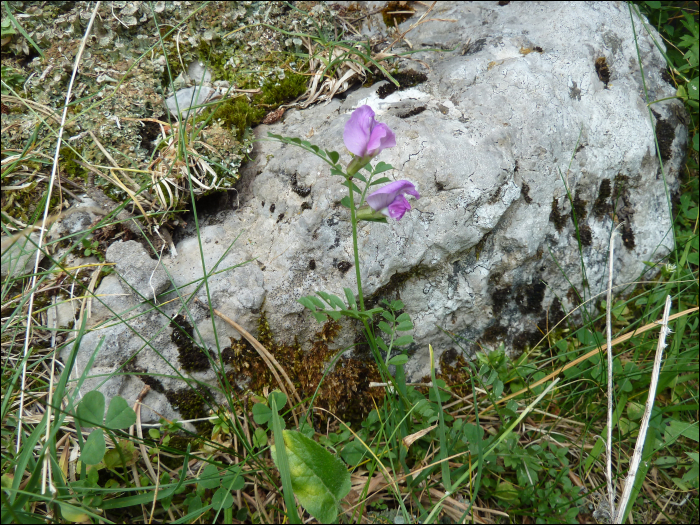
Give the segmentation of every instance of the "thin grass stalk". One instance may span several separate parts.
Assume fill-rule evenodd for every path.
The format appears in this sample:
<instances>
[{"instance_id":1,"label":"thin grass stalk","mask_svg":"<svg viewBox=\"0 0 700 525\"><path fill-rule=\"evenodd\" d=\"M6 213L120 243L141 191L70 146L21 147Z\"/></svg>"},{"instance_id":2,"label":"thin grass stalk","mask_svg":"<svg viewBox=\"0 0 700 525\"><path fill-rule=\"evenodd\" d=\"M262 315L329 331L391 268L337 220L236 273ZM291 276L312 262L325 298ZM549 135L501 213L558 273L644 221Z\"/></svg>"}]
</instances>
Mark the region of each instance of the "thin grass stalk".
<instances>
[{"instance_id":1,"label":"thin grass stalk","mask_svg":"<svg viewBox=\"0 0 700 525\"><path fill-rule=\"evenodd\" d=\"M612 438L613 416L613 352L610 350L607 353L607 362L608 366L607 375L607 428L606 451L606 473L608 489L608 501L610 508L610 516L615 515L615 495L616 491L612 474ZM606 301L606 336L607 348L612 350L612 323L611 319L612 301L612 291L614 260L614 244L616 227L611 234L609 244L609 256L608 283Z\"/></svg>"},{"instance_id":2,"label":"thin grass stalk","mask_svg":"<svg viewBox=\"0 0 700 525\"><path fill-rule=\"evenodd\" d=\"M624 483L619 506L616 514L611 514L614 518L612 523L621 523L625 515L625 511L631 495L637 472L641 463L647 433L651 417L660 371L663 350L666 346L665 342L667 335L670 331L668 325L670 318L669 314L672 304L672 300L669 294L666 299L662 321L650 383L647 400L638 435L628 474Z\"/></svg>"},{"instance_id":3,"label":"thin grass stalk","mask_svg":"<svg viewBox=\"0 0 700 525\"><path fill-rule=\"evenodd\" d=\"M22 373L16 444L15 452L19 453L21 446L23 405L26 385L26 364L28 356L28 350L31 331L33 307L39 262L41 258L41 249L46 229L50 206L52 190L56 179L56 174L59 162L60 148L73 86L84 50L101 2L98 1L94 8L75 60L71 77L67 91L58 136L50 179L48 185L46 200L36 251L34 268L30 287L32 291L29 298L25 337L23 352ZM48 413L47 422L47 439L50 417ZM16 476L21 476L21 472L14 471Z\"/></svg>"}]
</instances>

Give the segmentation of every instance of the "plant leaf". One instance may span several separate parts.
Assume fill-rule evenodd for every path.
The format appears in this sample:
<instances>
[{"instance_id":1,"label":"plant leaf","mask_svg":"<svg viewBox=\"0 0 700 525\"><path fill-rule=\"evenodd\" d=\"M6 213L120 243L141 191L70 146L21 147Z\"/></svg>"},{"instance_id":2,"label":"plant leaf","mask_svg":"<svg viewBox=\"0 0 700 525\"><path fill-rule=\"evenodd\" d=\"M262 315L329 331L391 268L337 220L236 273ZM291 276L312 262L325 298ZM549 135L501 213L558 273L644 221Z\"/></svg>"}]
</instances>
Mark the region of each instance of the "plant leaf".
<instances>
[{"instance_id":1,"label":"plant leaf","mask_svg":"<svg viewBox=\"0 0 700 525\"><path fill-rule=\"evenodd\" d=\"M294 493L304 508L321 523L332 523L336 520L338 503L348 494L351 488L350 476L344 464L340 460L319 444L297 431L285 430L283 436L287 454ZM276 450L273 446L273 459L277 465L277 455Z\"/></svg>"},{"instance_id":2,"label":"plant leaf","mask_svg":"<svg viewBox=\"0 0 700 525\"><path fill-rule=\"evenodd\" d=\"M76 412L76 417L81 426L90 426L101 425L103 421L105 405L105 399L103 394L98 391L94 390L85 394L85 395L78 405Z\"/></svg>"},{"instance_id":3,"label":"plant leaf","mask_svg":"<svg viewBox=\"0 0 700 525\"><path fill-rule=\"evenodd\" d=\"M91 432L83 446L81 452L80 460L87 465L96 465L102 461L106 450L105 441L103 431L100 427Z\"/></svg>"},{"instance_id":4,"label":"plant leaf","mask_svg":"<svg viewBox=\"0 0 700 525\"><path fill-rule=\"evenodd\" d=\"M136 422L136 415L133 409L129 406L125 399L120 396L114 396L110 402L105 419L105 425L111 429L124 429L129 427Z\"/></svg>"}]
</instances>

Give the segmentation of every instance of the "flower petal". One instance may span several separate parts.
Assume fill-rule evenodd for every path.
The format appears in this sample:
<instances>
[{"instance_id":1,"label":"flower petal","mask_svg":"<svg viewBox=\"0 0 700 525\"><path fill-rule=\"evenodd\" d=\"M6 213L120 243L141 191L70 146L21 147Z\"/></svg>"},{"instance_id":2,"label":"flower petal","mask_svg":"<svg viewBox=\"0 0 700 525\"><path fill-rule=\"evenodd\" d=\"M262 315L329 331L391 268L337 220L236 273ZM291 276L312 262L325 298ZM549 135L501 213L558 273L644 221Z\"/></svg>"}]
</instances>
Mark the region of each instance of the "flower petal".
<instances>
[{"instance_id":1,"label":"flower petal","mask_svg":"<svg viewBox=\"0 0 700 525\"><path fill-rule=\"evenodd\" d=\"M396 145L395 135L385 123L376 123L371 130L370 136L366 147L368 156L375 156L384 149L392 147Z\"/></svg>"},{"instance_id":2,"label":"flower petal","mask_svg":"<svg viewBox=\"0 0 700 525\"><path fill-rule=\"evenodd\" d=\"M356 109L352 114L345 126L343 138L346 147L351 152L359 157L363 157L367 155L367 145L370 139L372 129L375 123L374 117L375 113L369 105L363 105Z\"/></svg>"},{"instance_id":3,"label":"flower petal","mask_svg":"<svg viewBox=\"0 0 700 525\"><path fill-rule=\"evenodd\" d=\"M389 216L395 220L399 220L403 217L404 213L412 208L404 195L398 195L394 200L388 207Z\"/></svg>"}]
</instances>

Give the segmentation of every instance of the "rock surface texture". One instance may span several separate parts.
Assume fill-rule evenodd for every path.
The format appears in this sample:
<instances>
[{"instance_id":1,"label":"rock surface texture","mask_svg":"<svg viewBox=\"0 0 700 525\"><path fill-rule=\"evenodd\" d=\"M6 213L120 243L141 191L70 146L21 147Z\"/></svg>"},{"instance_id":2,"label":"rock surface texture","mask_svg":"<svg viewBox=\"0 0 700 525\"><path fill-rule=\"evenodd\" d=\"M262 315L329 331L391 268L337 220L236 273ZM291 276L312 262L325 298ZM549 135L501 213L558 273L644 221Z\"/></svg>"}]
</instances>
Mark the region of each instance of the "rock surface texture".
<instances>
[{"instance_id":1,"label":"rock surface texture","mask_svg":"<svg viewBox=\"0 0 700 525\"><path fill-rule=\"evenodd\" d=\"M419 379L429 372L428 342L440 353L457 346L449 334L462 338L461 349L495 348L501 343L514 354L538 342L544 330L578 305L577 294L588 299L605 289L608 242L614 225L625 221L615 239L615 285L633 281L648 268L643 261L660 262L672 248L669 196L675 192L687 136L682 105L675 99L653 104L651 119L646 102L674 96L676 90L661 77L666 63L638 18L634 20L646 85L645 95L629 12L625 3L555 3L439 2L430 17L456 20L424 23L407 35L413 47L444 50L411 55L430 67L410 62L427 76L422 83L387 94L386 81L303 111L289 110L281 122L255 130L260 139L269 132L302 138L351 160L342 144L343 128L353 109L367 103L396 134L398 145L376 158L396 166L387 176L414 182L422 196L400 222L361 223L358 234L364 292L369 302L400 297L416 326L407 375ZM163 388L148 395L144 403L167 417L174 417L167 393L184 387L183 376L212 382L213 370L185 371L171 336L170 318L185 310L183 300L193 294L256 334L256 322L263 310L277 338L305 342L319 326L295 299L321 290L343 296L342 287L356 289L349 212L338 203L348 193L324 162L298 148L267 141L258 143L240 182L238 207L204 218L200 241L190 233L176 235L178 258L161 260L172 284L180 289L160 311L137 301L115 276L105 279L97 292L113 312L128 310L131 328L120 325L93 331L83 339L77 363L83 367L102 336L106 337L91 372L98 374L128 361L132 370L158 374ZM224 348L237 333L217 317L213 323L205 308L187 302L196 338L211 349ZM102 389L133 401L143 386L135 376L115 376ZM111 316L108 307L94 306L93 324ZM354 341L353 326L346 326L337 347ZM210 273L218 262L217 273L201 288L202 263ZM116 260L118 269L126 263L125 242ZM402 31L418 20L420 12L400 25ZM374 27L385 28L377 14ZM146 410L145 420L157 418Z\"/></svg>"}]
</instances>

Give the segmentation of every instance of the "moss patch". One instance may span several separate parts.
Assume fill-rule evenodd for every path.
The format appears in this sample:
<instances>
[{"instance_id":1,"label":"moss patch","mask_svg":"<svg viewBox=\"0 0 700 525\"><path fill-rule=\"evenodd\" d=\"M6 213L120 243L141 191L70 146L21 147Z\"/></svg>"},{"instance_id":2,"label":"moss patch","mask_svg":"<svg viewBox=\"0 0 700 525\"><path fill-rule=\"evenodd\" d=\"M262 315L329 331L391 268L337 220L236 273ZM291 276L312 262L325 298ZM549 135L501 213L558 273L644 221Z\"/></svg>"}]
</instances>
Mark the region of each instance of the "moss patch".
<instances>
[{"instance_id":1,"label":"moss patch","mask_svg":"<svg viewBox=\"0 0 700 525\"><path fill-rule=\"evenodd\" d=\"M209 416L209 407L214 401L210 392L201 386L197 388L188 388L166 392L166 397L173 407L175 409L179 411L183 419L188 420L197 419ZM192 423L200 435L210 435L214 425L209 421L199 421Z\"/></svg>"},{"instance_id":2,"label":"moss patch","mask_svg":"<svg viewBox=\"0 0 700 525\"><path fill-rule=\"evenodd\" d=\"M210 353L194 343L194 331L192 327L183 315L178 315L171 321L170 325L173 329L171 336L172 342L176 344L178 348L180 363L183 369L189 372L209 370L210 366Z\"/></svg>"},{"instance_id":3,"label":"moss patch","mask_svg":"<svg viewBox=\"0 0 700 525\"><path fill-rule=\"evenodd\" d=\"M559 209L558 204L556 197L554 197L552 203L549 221L553 223L558 232L562 231L566 223L566 215L562 214Z\"/></svg>"},{"instance_id":4,"label":"moss patch","mask_svg":"<svg viewBox=\"0 0 700 525\"><path fill-rule=\"evenodd\" d=\"M332 321L326 322L310 341L312 347L306 352L297 340L289 344L279 343L275 339L264 312L259 319L257 339L275 358L288 374L300 396L307 399L311 398L321 383L314 405L330 411L345 421L360 421L373 409L375 401L379 404L384 393L382 389L369 389L369 382L381 380L374 361L354 358L341 358L321 382L327 367L339 350L329 348L340 330L340 325ZM224 362L234 368L229 374L229 380L234 384L247 384L247 389L260 394L265 388L272 390L278 387L276 380L258 353L244 340L239 341L233 340L231 349L222 353Z\"/></svg>"},{"instance_id":5,"label":"moss patch","mask_svg":"<svg viewBox=\"0 0 700 525\"><path fill-rule=\"evenodd\" d=\"M394 92L418 85L426 81L427 77L425 74L412 70L408 70L404 72L392 73L393 78L399 83L399 88L392 82L379 87L377 94L380 99L384 99Z\"/></svg>"},{"instance_id":6,"label":"moss patch","mask_svg":"<svg viewBox=\"0 0 700 525\"><path fill-rule=\"evenodd\" d=\"M611 209L609 201L611 194L611 181L608 179L604 179L600 184L597 198L593 207L593 216L600 219L609 214Z\"/></svg>"}]
</instances>

